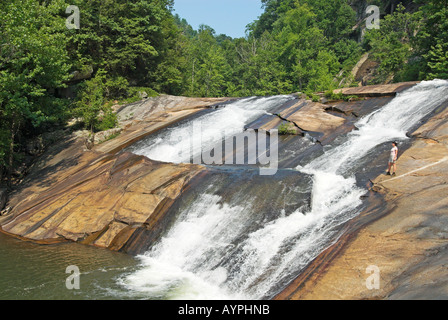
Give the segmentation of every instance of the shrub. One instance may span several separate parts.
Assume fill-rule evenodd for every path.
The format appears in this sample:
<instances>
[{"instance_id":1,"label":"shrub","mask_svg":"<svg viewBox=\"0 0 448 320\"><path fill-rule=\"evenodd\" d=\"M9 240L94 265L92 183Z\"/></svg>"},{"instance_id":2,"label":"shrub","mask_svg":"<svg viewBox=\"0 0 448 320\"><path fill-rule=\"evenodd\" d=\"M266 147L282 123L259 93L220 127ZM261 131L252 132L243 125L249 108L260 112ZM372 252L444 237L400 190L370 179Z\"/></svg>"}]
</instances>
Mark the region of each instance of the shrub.
<instances>
[{"instance_id":1,"label":"shrub","mask_svg":"<svg viewBox=\"0 0 448 320\"><path fill-rule=\"evenodd\" d=\"M108 130L114 128L118 125L117 115L113 112L112 108L108 107L103 107L103 114L99 122L95 128L96 130L103 131Z\"/></svg>"},{"instance_id":2,"label":"shrub","mask_svg":"<svg viewBox=\"0 0 448 320\"><path fill-rule=\"evenodd\" d=\"M284 123L279 126L278 131L280 135L293 135L297 133L295 129L296 128L292 128L292 124L290 123Z\"/></svg>"},{"instance_id":3,"label":"shrub","mask_svg":"<svg viewBox=\"0 0 448 320\"><path fill-rule=\"evenodd\" d=\"M336 93L335 94L333 90L330 90L325 93L325 97L330 100L344 100L345 98L342 92Z\"/></svg>"},{"instance_id":4,"label":"shrub","mask_svg":"<svg viewBox=\"0 0 448 320\"><path fill-rule=\"evenodd\" d=\"M106 97L111 99L115 99L124 98L128 96L129 86L129 84L128 80L123 77L117 77L113 78L108 78L105 84L105 89Z\"/></svg>"}]
</instances>

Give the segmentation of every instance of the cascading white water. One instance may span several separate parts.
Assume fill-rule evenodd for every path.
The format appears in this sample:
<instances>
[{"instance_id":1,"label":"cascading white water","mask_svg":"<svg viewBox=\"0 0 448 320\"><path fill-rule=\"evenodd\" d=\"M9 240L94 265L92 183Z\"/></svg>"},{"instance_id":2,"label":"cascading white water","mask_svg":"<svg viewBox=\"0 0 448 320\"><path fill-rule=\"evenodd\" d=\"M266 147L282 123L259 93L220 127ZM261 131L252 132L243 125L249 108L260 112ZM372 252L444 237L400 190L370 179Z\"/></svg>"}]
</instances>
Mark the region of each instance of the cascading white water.
<instances>
[{"instance_id":1,"label":"cascading white water","mask_svg":"<svg viewBox=\"0 0 448 320\"><path fill-rule=\"evenodd\" d=\"M189 163L193 157L199 154L203 151L214 147L216 143L221 142L224 133L231 136L243 132L246 125L258 118L274 107L279 106L288 101L293 99L293 96L283 95L285 96L279 96L259 98L253 97L240 100L214 112L202 116L194 120L196 123L200 123L201 127L200 131L193 130L191 122L176 127L168 132L164 132L151 139L135 145L128 150L136 154L146 156L151 159L161 161L177 163ZM179 141L178 137L188 137L191 143L185 143L186 139Z\"/></svg>"},{"instance_id":2,"label":"cascading white water","mask_svg":"<svg viewBox=\"0 0 448 320\"><path fill-rule=\"evenodd\" d=\"M359 129L351 132L348 140L341 146L327 152L321 157L317 159L306 167L310 169L316 169L327 172L339 173L343 174L352 164L363 157L376 146L389 141L406 139L406 132L447 99L447 80L435 80L433 81L425 81L410 89L400 94L388 104L381 109L361 119L355 126Z\"/></svg>"},{"instance_id":3,"label":"cascading white water","mask_svg":"<svg viewBox=\"0 0 448 320\"><path fill-rule=\"evenodd\" d=\"M140 270L121 279L123 285L130 290L151 298L178 299L258 299L271 296L295 275L321 252L335 241L338 234L337 227L359 214L360 198L366 191L356 186L356 180L348 170L378 145L397 139L407 139L406 132L448 98L448 81L435 80L422 83L400 94L383 108L360 120L356 125L358 129L348 135L345 142L327 151L323 155L297 170L313 175L312 208L307 212L296 211L288 215L278 215L277 219L262 226L250 234L245 235L243 226L254 217L253 203L244 201L221 205L221 197L204 192L197 201L181 214L173 227L151 250L141 256L142 266ZM234 249L229 244L240 238L244 239ZM217 122L228 123L222 112ZM241 104L236 107L229 106L232 117L234 109L241 108ZM266 103L274 102L267 98ZM159 150L164 145L159 143Z\"/></svg>"},{"instance_id":4,"label":"cascading white water","mask_svg":"<svg viewBox=\"0 0 448 320\"><path fill-rule=\"evenodd\" d=\"M227 278L227 271L222 268L213 268L213 264L219 259L222 251L227 249L231 241L240 234L240 226L244 225L244 221L250 218L246 213L250 213L250 203L245 203L241 206L219 205L221 197L204 193L192 206L179 217L176 226L170 230L160 243L155 246L146 254L140 257L144 267L124 280L125 285L131 289L155 298L189 299L229 299L233 296L220 287ZM236 294L233 298L239 298Z\"/></svg>"}]
</instances>

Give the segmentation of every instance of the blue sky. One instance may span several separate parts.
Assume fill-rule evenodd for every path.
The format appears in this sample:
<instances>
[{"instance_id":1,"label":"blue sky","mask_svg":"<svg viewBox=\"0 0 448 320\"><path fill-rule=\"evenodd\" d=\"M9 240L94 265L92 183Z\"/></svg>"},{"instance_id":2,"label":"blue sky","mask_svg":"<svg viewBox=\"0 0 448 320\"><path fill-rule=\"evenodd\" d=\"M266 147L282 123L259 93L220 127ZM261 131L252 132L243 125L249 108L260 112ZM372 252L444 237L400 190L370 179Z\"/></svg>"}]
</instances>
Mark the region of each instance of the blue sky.
<instances>
[{"instance_id":1,"label":"blue sky","mask_svg":"<svg viewBox=\"0 0 448 320\"><path fill-rule=\"evenodd\" d=\"M262 13L261 4L261 0L175 0L174 8L176 13L182 18L185 18L192 27L197 30L200 24L206 24L213 28L217 34L224 34L236 38L245 36L246 25L257 19Z\"/></svg>"}]
</instances>

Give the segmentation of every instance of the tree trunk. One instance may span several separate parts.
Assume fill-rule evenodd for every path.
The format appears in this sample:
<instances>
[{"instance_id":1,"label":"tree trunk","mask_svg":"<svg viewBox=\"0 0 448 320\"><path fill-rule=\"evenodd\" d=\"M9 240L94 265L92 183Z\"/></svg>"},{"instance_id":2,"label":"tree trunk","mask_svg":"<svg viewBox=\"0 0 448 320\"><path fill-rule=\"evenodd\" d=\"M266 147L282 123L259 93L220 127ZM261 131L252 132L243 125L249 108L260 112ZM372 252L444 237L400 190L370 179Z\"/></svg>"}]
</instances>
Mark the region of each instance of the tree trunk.
<instances>
[{"instance_id":1,"label":"tree trunk","mask_svg":"<svg viewBox=\"0 0 448 320\"><path fill-rule=\"evenodd\" d=\"M15 122L13 119L11 130L11 137L8 163L7 178L7 182L8 186L11 186L11 183L14 160L14 150L15 130Z\"/></svg>"}]
</instances>

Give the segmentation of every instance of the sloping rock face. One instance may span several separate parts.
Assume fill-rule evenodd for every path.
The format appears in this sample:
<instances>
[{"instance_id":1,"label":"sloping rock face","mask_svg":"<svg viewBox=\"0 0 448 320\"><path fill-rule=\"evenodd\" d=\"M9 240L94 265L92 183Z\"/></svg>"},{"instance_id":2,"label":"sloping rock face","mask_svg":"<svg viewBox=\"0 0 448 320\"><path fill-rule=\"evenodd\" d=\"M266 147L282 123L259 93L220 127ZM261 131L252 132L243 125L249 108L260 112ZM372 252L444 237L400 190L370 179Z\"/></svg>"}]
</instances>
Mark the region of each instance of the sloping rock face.
<instances>
[{"instance_id":1,"label":"sloping rock face","mask_svg":"<svg viewBox=\"0 0 448 320\"><path fill-rule=\"evenodd\" d=\"M124 128L120 136L96 146L91 152L83 148L83 137L74 136L55 145L40 158L20 188L10 195L9 206L13 208L9 215L0 218L0 225L3 231L12 235L44 244L63 241L72 241L134 254L140 252L157 238L164 226L166 213L181 199L185 190L206 174L205 168L194 165L179 165L156 162L130 153L116 153L145 136L195 113L213 104L226 102L218 100L207 100L189 100L192 105L175 102L167 109L154 101L128 106L141 116L133 118L129 109L129 117L122 121ZM387 180L376 179L372 188L385 196L392 212L383 218L374 222L322 254L318 266L304 282L294 283L277 297L282 299L369 298L402 297L404 292L399 289L407 283L420 283L408 278L422 273L423 263L432 265L432 279L442 279L444 261L438 253L445 252L447 231L445 217L446 209L447 155L447 110L443 109L414 132L415 142L400 158L398 177ZM276 112L274 127L286 120L309 132L317 132L324 142L352 129L357 118L390 101L392 95L409 83L383 88L385 97L371 99L366 96L377 94L381 89L374 87L363 88L366 99L352 102L336 101L325 104L299 100ZM366 288L366 267L376 264L381 272L381 291L371 291ZM304 155L295 155L284 167L293 168ZM319 152L323 145L315 143L311 151ZM256 122L257 127L273 119L268 117L262 121ZM295 148L294 141L305 140L295 136L290 147ZM415 297L420 294L417 287ZM127 107L118 112L126 112ZM415 273L405 272L414 269Z\"/></svg>"},{"instance_id":2,"label":"sloping rock face","mask_svg":"<svg viewBox=\"0 0 448 320\"><path fill-rule=\"evenodd\" d=\"M229 98L192 98L163 95L158 97L145 100L132 104L124 106L117 110L117 114L122 132L118 137L100 144L95 147L95 151L106 153L116 153L147 136L172 124L195 114L200 111L215 105L224 103L230 100Z\"/></svg>"},{"instance_id":3,"label":"sloping rock face","mask_svg":"<svg viewBox=\"0 0 448 320\"><path fill-rule=\"evenodd\" d=\"M337 93L341 93L345 95L354 95L360 97L373 97L390 96L394 96L398 93L418 83L419 82L407 82L403 83L399 83L384 85L376 85L356 87L338 89L333 92Z\"/></svg>"},{"instance_id":4,"label":"sloping rock face","mask_svg":"<svg viewBox=\"0 0 448 320\"><path fill-rule=\"evenodd\" d=\"M138 241L135 237L130 240L136 230L144 229L147 233L158 228L157 222L187 187L190 180L203 170L203 167L194 165L179 165L156 162L146 158L129 153L116 154L122 149L143 137L217 103L222 103L227 99L203 99L163 96L121 108L123 112L131 110L138 113L119 122L125 128L119 137L97 145L92 151L87 150L84 144L86 137L82 132L73 134L53 145L35 163L22 185L10 195L9 205L12 209L7 216L0 217L1 231L20 238L46 244L63 241L72 241L120 251L124 246L131 247L138 246L128 241Z\"/></svg>"},{"instance_id":5,"label":"sloping rock face","mask_svg":"<svg viewBox=\"0 0 448 320\"><path fill-rule=\"evenodd\" d=\"M128 127L129 123L143 121L147 121L149 117L156 118L161 115L172 113L180 112L182 111L202 109L207 107L224 103L230 100L229 98L195 98L183 97L166 95L162 95L157 97L148 99L122 107L117 111L117 115L121 123Z\"/></svg>"},{"instance_id":6,"label":"sloping rock face","mask_svg":"<svg viewBox=\"0 0 448 320\"><path fill-rule=\"evenodd\" d=\"M67 240L118 250L122 247L137 228L149 226L151 218L167 208L167 203L172 203L181 193L190 179L203 169L198 166L165 164L152 161L146 158L129 153L124 153L119 156L93 153L82 155L77 166L69 168L58 173L66 177L40 193L34 192L17 204L9 216L2 223L2 228L5 232L42 243L49 243Z\"/></svg>"},{"instance_id":7,"label":"sloping rock face","mask_svg":"<svg viewBox=\"0 0 448 320\"><path fill-rule=\"evenodd\" d=\"M397 176L393 177L382 175L374 179L372 190L384 196L389 207L381 218L362 228L350 237L328 249L305 272L307 276L297 280L276 297L279 299L448 299L448 275L446 268L448 261L448 126L448 103L444 104L425 124L413 132L413 144L399 156ZM368 287L372 275L370 266L374 266L379 272L379 289Z\"/></svg>"}]
</instances>

